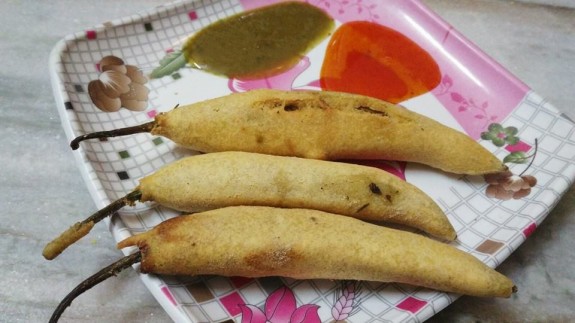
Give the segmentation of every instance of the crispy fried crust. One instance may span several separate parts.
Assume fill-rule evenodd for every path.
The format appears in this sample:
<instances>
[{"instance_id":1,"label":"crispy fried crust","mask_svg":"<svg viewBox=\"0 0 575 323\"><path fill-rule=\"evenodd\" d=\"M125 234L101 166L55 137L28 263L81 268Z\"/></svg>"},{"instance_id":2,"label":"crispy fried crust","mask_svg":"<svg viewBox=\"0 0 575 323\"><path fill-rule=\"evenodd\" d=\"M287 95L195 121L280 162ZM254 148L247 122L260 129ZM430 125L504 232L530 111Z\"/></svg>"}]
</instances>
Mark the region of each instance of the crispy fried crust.
<instances>
[{"instance_id":1,"label":"crispy fried crust","mask_svg":"<svg viewBox=\"0 0 575 323\"><path fill-rule=\"evenodd\" d=\"M425 164L452 173L474 175L500 172L507 169L495 156L466 135L426 117L396 105L365 96L325 91L297 91L256 90L248 92L234 94L181 107L157 116L153 134L165 136L185 147L204 152L228 151L232 150L329 160L346 159L381 159L407 161Z\"/></svg>"},{"instance_id":2,"label":"crispy fried crust","mask_svg":"<svg viewBox=\"0 0 575 323\"><path fill-rule=\"evenodd\" d=\"M509 297L514 290L512 281L487 266L474 257L449 245L419 235L366 223L355 219L312 210L241 206L220 209L171 219L159 225L151 231L131 237L119 243L118 247L138 246L142 253L141 271L149 273L176 275L199 275L208 274L251 277L280 276L298 279L340 279L406 283L444 291L476 296L499 297Z\"/></svg>"},{"instance_id":3,"label":"crispy fried crust","mask_svg":"<svg viewBox=\"0 0 575 323\"><path fill-rule=\"evenodd\" d=\"M141 201L155 201L161 204L178 210L190 212L237 205L251 205L314 209L358 218L366 220L391 222L419 229L443 240L455 240L456 233L446 216L434 201L418 188L382 170L365 166L292 157L286 157L240 152L223 152L193 156L179 160L142 179L138 189L142 194Z\"/></svg>"}]
</instances>

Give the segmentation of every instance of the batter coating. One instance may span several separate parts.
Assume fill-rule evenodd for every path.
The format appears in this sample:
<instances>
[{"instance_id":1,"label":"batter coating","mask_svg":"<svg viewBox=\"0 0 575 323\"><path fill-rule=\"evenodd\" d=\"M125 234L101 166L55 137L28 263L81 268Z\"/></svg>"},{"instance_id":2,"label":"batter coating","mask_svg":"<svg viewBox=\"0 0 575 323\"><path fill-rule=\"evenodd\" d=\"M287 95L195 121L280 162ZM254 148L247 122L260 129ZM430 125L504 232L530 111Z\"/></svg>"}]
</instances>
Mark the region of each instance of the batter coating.
<instances>
[{"instance_id":1,"label":"batter coating","mask_svg":"<svg viewBox=\"0 0 575 323\"><path fill-rule=\"evenodd\" d=\"M167 220L150 231L127 238L118 244L118 249L137 245L142 255L140 271L147 273L178 275L215 275L253 277L280 276L298 279L335 279L398 282L431 288L437 290L476 296L495 297L509 297L515 288L511 280L487 266L471 255L451 246L420 235L370 224L355 219L313 210L239 206L224 208Z\"/></svg>"},{"instance_id":2,"label":"batter coating","mask_svg":"<svg viewBox=\"0 0 575 323\"><path fill-rule=\"evenodd\" d=\"M366 96L326 91L284 91L263 89L233 94L177 108L157 116L151 133L167 137L182 146L202 152L231 151L245 151L268 154L330 160L347 159L380 159L415 162L424 164L452 173L474 175L493 173L505 170L506 166L487 150L468 136L431 119L396 105Z\"/></svg>"}]
</instances>

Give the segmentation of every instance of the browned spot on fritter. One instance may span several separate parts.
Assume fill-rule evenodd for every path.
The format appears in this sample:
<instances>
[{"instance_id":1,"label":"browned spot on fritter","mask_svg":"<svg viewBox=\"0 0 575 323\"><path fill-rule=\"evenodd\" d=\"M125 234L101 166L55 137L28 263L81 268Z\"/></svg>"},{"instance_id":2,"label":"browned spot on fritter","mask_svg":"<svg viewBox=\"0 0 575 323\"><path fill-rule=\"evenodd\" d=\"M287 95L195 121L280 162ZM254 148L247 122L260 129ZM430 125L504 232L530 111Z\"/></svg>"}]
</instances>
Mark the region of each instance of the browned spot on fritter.
<instances>
[{"instance_id":1,"label":"browned spot on fritter","mask_svg":"<svg viewBox=\"0 0 575 323\"><path fill-rule=\"evenodd\" d=\"M385 112L373 109L369 107L365 106L358 106L360 107L356 107L355 109L363 112L370 113L382 116L387 116L389 115Z\"/></svg>"},{"instance_id":2,"label":"browned spot on fritter","mask_svg":"<svg viewBox=\"0 0 575 323\"><path fill-rule=\"evenodd\" d=\"M264 137L261 135L257 135L256 138L256 143L261 144L264 142Z\"/></svg>"},{"instance_id":3,"label":"browned spot on fritter","mask_svg":"<svg viewBox=\"0 0 575 323\"><path fill-rule=\"evenodd\" d=\"M284 106L284 111L289 112L299 110L300 108L297 103L293 102L295 103L289 103Z\"/></svg>"},{"instance_id":4,"label":"browned spot on fritter","mask_svg":"<svg viewBox=\"0 0 575 323\"><path fill-rule=\"evenodd\" d=\"M262 100L256 101L252 103L252 106L256 109L261 109L259 110L268 109L277 109L282 107L283 106L283 102L282 101L275 98L271 98L273 99Z\"/></svg>"},{"instance_id":5,"label":"browned spot on fritter","mask_svg":"<svg viewBox=\"0 0 575 323\"><path fill-rule=\"evenodd\" d=\"M284 266L296 258L297 258L297 253L289 247L284 247L278 249L264 250L260 252L249 254L244 257L244 261L257 272L258 271L262 271L264 272L274 270L280 268Z\"/></svg>"},{"instance_id":6,"label":"browned spot on fritter","mask_svg":"<svg viewBox=\"0 0 575 323\"><path fill-rule=\"evenodd\" d=\"M162 225L157 228L156 229L157 234L161 236L167 236L173 229L177 227L179 222L180 222L178 217L174 217L176 218L169 219L163 222Z\"/></svg>"},{"instance_id":7,"label":"browned spot on fritter","mask_svg":"<svg viewBox=\"0 0 575 323\"><path fill-rule=\"evenodd\" d=\"M140 263L140 271L143 273L147 273L152 271L153 269L154 264L147 261L148 259L147 255L149 251L149 246L146 241L141 241L143 242L138 243L138 248L142 256L142 259Z\"/></svg>"},{"instance_id":8,"label":"browned spot on fritter","mask_svg":"<svg viewBox=\"0 0 575 323\"><path fill-rule=\"evenodd\" d=\"M370 205L368 204L370 203L367 203L363 205L355 212L357 213L361 212L363 210Z\"/></svg>"},{"instance_id":9,"label":"browned spot on fritter","mask_svg":"<svg viewBox=\"0 0 575 323\"><path fill-rule=\"evenodd\" d=\"M369 186L370 191L375 194L378 195L382 195L381 189L374 183L370 183Z\"/></svg>"}]
</instances>

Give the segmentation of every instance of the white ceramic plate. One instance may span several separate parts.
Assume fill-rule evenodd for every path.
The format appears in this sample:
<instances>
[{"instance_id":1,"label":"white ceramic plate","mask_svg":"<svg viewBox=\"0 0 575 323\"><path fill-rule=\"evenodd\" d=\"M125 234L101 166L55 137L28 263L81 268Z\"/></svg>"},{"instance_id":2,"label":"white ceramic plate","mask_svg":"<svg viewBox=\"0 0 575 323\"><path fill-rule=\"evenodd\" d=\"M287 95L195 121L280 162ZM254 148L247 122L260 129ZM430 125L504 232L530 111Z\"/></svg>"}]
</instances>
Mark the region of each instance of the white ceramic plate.
<instances>
[{"instance_id":1,"label":"white ceramic plate","mask_svg":"<svg viewBox=\"0 0 575 323\"><path fill-rule=\"evenodd\" d=\"M459 234L454 245L472 254L494 268L524 242L556 204L575 178L575 134L573 122L515 78L417 0L365 0L361 1L309 0L308 2L323 9L336 20L338 25L355 20L371 21L392 28L415 42L433 57L441 70L441 83L431 91L403 102L404 106L467 133L503 160L512 153L532 155L536 139L539 143L537 155L527 172L539 181L526 198L505 201L486 197L486 183L480 178L456 177L417 165L393 163L386 164L433 197L447 214ZM171 109L177 104L186 104L235 92L264 87L287 89L320 89L318 79L328 39L313 49L296 67L279 77L255 81L230 80L185 67L143 84L149 91L142 111L121 110L109 113L101 111L94 105L88 93L88 82L102 77L99 63L102 57L112 55L147 72L158 66L162 58L179 49L185 38L212 22L241 11L274 2L270 0L205 0L173 3L120 20L108 22L65 38L54 49L51 59L52 80L65 132L70 140L85 133L135 125L150 121L157 113ZM405 285L367 282L301 281L276 277L263 279L208 277L164 277L141 275L142 280L172 318L179 322L231 321L254 322L275 321L267 313L274 312L293 319L306 313L306 322L424 321L454 301L459 296ZM163 165L190 154L166 139L143 134L106 140L85 141L75 155L88 188L99 208L131 191L139 179ZM112 234L117 241L136 233L146 231L179 212L146 204L124 210L111 221ZM492 141L479 138L495 122L504 129L516 128L518 142L497 147ZM527 164L511 164L510 168L517 174L526 170Z\"/></svg>"}]
</instances>

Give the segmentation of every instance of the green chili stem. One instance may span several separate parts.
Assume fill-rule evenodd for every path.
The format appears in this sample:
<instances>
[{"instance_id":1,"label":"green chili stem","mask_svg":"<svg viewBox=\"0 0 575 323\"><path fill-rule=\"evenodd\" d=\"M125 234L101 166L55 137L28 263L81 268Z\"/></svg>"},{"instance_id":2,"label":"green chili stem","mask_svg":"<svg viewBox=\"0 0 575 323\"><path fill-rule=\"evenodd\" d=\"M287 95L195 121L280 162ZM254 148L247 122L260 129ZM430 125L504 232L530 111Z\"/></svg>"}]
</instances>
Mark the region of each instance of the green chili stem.
<instances>
[{"instance_id":1,"label":"green chili stem","mask_svg":"<svg viewBox=\"0 0 575 323\"><path fill-rule=\"evenodd\" d=\"M106 131L96 132L83 135L77 137L71 141L70 146L73 150L78 149L80 142L90 139L103 138L107 138L134 134L141 133L150 132L155 125L155 121L151 121L140 125L129 127Z\"/></svg>"},{"instance_id":2,"label":"green chili stem","mask_svg":"<svg viewBox=\"0 0 575 323\"><path fill-rule=\"evenodd\" d=\"M140 251L122 258L99 271L82 282L71 291L59 304L53 313L49 321L51 323L56 323L59 319L67 307L71 305L72 301L86 291L103 281L113 276L115 276L123 270L141 261L142 256Z\"/></svg>"},{"instance_id":3,"label":"green chili stem","mask_svg":"<svg viewBox=\"0 0 575 323\"><path fill-rule=\"evenodd\" d=\"M104 208L96 212L86 219L76 223L45 246L43 252L43 256L48 260L52 260L65 250L69 246L77 241L89 233L94 225L115 212L119 210L126 205L130 205L141 199L142 193L138 190L136 190L113 202Z\"/></svg>"},{"instance_id":4,"label":"green chili stem","mask_svg":"<svg viewBox=\"0 0 575 323\"><path fill-rule=\"evenodd\" d=\"M114 201L110 204L102 209L96 212L82 222L83 223L93 222L95 223L99 222L108 216L115 212L119 210L123 207L127 205L131 205L135 202L140 200L142 196L141 190L134 190L123 197L119 199Z\"/></svg>"}]
</instances>

